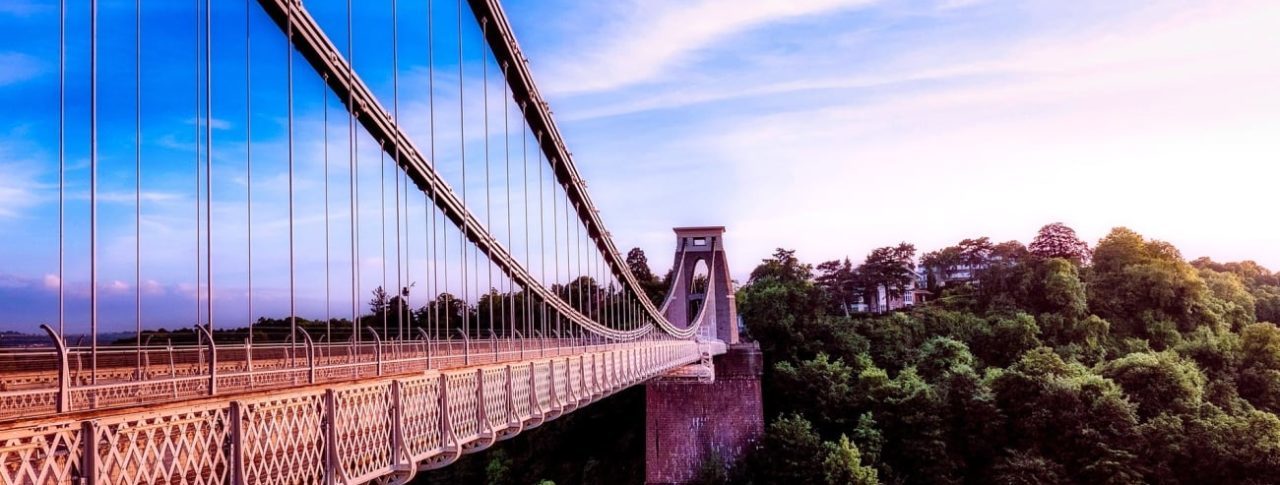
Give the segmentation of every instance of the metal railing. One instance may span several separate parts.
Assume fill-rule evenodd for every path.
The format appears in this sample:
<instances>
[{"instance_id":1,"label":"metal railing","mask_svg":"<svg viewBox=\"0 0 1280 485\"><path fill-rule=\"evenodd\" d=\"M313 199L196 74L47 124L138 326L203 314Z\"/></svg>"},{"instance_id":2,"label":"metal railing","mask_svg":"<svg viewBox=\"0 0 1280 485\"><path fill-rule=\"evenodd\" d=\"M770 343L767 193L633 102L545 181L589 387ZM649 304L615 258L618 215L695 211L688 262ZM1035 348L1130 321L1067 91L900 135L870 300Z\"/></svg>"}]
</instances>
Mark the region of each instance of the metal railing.
<instances>
[{"instance_id":1,"label":"metal railing","mask_svg":"<svg viewBox=\"0 0 1280 485\"><path fill-rule=\"evenodd\" d=\"M199 477L202 483L362 483L385 477L404 484L418 471L446 466L464 454L474 452L667 371L697 361L706 344L689 341L652 341L572 347L580 353L440 371L431 370L352 383L317 385L231 397L225 400L162 405L90 415L71 414L64 421L42 420L0 429L0 485L36 483L167 483Z\"/></svg>"},{"instance_id":2,"label":"metal railing","mask_svg":"<svg viewBox=\"0 0 1280 485\"><path fill-rule=\"evenodd\" d=\"M659 341L659 334L634 342L611 342L590 334L570 336L514 335L474 339L462 333L460 337L434 341L420 330L418 339L383 341L373 328L365 329L374 339L370 342L315 342L304 332L299 332L302 338L283 343L216 343L204 329L199 345L97 348L97 373L83 365L93 349L86 346L67 346L52 329L45 327L54 345L46 349L14 349L0 356L0 419L26 418L60 413L158 403L255 390L380 377L415 372L504 363L630 347Z\"/></svg>"}]
</instances>

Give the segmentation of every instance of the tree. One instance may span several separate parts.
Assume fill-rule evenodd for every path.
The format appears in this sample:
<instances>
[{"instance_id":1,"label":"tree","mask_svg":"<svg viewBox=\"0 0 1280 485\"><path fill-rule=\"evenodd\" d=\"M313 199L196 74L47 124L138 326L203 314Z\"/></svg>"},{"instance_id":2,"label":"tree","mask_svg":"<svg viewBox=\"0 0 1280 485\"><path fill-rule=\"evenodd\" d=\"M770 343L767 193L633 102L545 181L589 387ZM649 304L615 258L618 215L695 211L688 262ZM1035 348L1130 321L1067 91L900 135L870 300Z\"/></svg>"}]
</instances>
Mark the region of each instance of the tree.
<instances>
[{"instance_id":1,"label":"tree","mask_svg":"<svg viewBox=\"0 0 1280 485\"><path fill-rule=\"evenodd\" d=\"M380 316L390 308L389 301L390 298L388 292L385 291L382 286L379 286L372 291L372 296L368 303L371 313Z\"/></svg>"},{"instance_id":2,"label":"tree","mask_svg":"<svg viewBox=\"0 0 1280 485\"><path fill-rule=\"evenodd\" d=\"M647 256L642 249L635 247L628 252L626 258L626 263L634 276L639 280L643 281L655 279L647 260Z\"/></svg>"},{"instance_id":3,"label":"tree","mask_svg":"<svg viewBox=\"0 0 1280 485\"><path fill-rule=\"evenodd\" d=\"M1017 240L1012 240L993 245L990 255L992 262L997 262L1009 264L1016 264L1022 261L1030 254L1026 246Z\"/></svg>"},{"instance_id":4,"label":"tree","mask_svg":"<svg viewBox=\"0 0 1280 485\"><path fill-rule=\"evenodd\" d=\"M504 449L498 449L488 453L488 461L485 467L486 484L491 485L504 485L514 483L515 481L511 471L512 461L508 456Z\"/></svg>"},{"instance_id":5,"label":"tree","mask_svg":"<svg viewBox=\"0 0 1280 485\"><path fill-rule=\"evenodd\" d=\"M931 290L944 286L949 283L956 270L963 262L963 256L959 247L950 246L939 250L926 253L921 257L921 263L927 273L929 279L928 284Z\"/></svg>"},{"instance_id":6,"label":"tree","mask_svg":"<svg viewBox=\"0 0 1280 485\"><path fill-rule=\"evenodd\" d=\"M1021 297L1019 293L1026 274L1030 270L1027 264L1031 259L1026 247L1018 241L1008 241L993 246L987 267L979 276L979 283L977 298L978 307L993 310L1015 309Z\"/></svg>"},{"instance_id":7,"label":"tree","mask_svg":"<svg viewBox=\"0 0 1280 485\"><path fill-rule=\"evenodd\" d=\"M775 258L767 259L752 272L752 278L749 284L739 288L735 298L739 313L745 322L748 336L760 343L766 360L766 369L770 369L773 362L812 357L820 347L819 342L812 340L812 336L823 332L814 331L821 323L821 315L824 308L822 291L816 287L810 279L808 265L801 264L794 256L794 252L780 249Z\"/></svg>"},{"instance_id":8,"label":"tree","mask_svg":"<svg viewBox=\"0 0 1280 485\"><path fill-rule=\"evenodd\" d=\"M1079 277L1079 273L1075 265L1065 259L1055 257L1035 263L1034 272L1030 273L1032 278L1022 297L1035 311L1043 313L1057 313L1071 319L1083 317L1087 312L1087 302L1084 285Z\"/></svg>"},{"instance_id":9,"label":"tree","mask_svg":"<svg viewBox=\"0 0 1280 485\"><path fill-rule=\"evenodd\" d=\"M1241 334L1242 360L1241 365L1242 371L1239 379L1240 395L1256 406L1274 412L1280 412L1280 328L1271 323L1255 323L1244 328Z\"/></svg>"},{"instance_id":10,"label":"tree","mask_svg":"<svg viewBox=\"0 0 1280 485\"><path fill-rule=\"evenodd\" d=\"M962 368L974 368L975 360L967 345L950 337L938 336L929 339L921 347L917 367L918 371L927 381L934 382L941 378L945 373L954 372Z\"/></svg>"},{"instance_id":11,"label":"tree","mask_svg":"<svg viewBox=\"0 0 1280 485\"><path fill-rule=\"evenodd\" d=\"M437 338L457 338L459 329L465 330L464 325L472 316L472 308L464 301L446 292L440 294L417 311L417 319L421 322L426 322L427 331Z\"/></svg>"},{"instance_id":12,"label":"tree","mask_svg":"<svg viewBox=\"0 0 1280 485\"><path fill-rule=\"evenodd\" d=\"M937 286L943 286L951 281L963 266L968 272L968 281L976 280L989 264L995 247L986 236L978 238L964 239L955 245L924 254L921 259L921 263L930 276L930 283L931 289Z\"/></svg>"},{"instance_id":13,"label":"tree","mask_svg":"<svg viewBox=\"0 0 1280 485\"><path fill-rule=\"evenodd\" d=\"M806 399L785 401L778 404L783 411L794 412L814 419L819 430L831 433L846 426L853 417L847 412L854 402L853 390L851 386L854 371L840 359L831 360L825 353L819 353L815 358L794 364L790 362L781 362L776 365L773 380L777 395L788 396L806 396Z\"/></svg>"},{"instance_id":14,"label":"tree","mask_svg":"<svg viewBox=\"0 0 1280 485\"><path fill-rule=\"evenodd\" d=\"M715 450L711 450L703 458L696 473L692 479L688 481L688 485L721 485L730 483L729 471L725 467L722 456Z\"/></svg>"},{"instance_id":15,"label":"tree","mask_svg":"<svg viewBox=\"0 0 1280 485\"><path fill-rule=\"evenodd\" d=\"M1115 228L1099 242L1093 255L1093 263L1087 289L1089 310L1112 323L1112 331L1117 337L1148 339L1154 348L1163 349L1180 341L1179 332L1189 332L1200 326L1215 326L1222 323L1221 318L1209 310L1221 306L1213 298L1207 285L1195 268L1183 261L1177 249L1162 241L1145 239L1134 231L1124 228Z\"/></svg>"},{"instance_id":16,"label":"tree","mask_svg":"<svg viewBox=\"0 0 1280 485\"><path fill-rule=\"evenodd\" d=\"M1066 478L1066 472L1062 466L1054 461L1034 453L1034 451L1026 452L1017 451L1003 457L993 470L993 483L1001 485L1033 485L1070 483Z\"/></svg>"},{"instance_id":17,"label":"tree","mask_svg":"<svg viewBox=\"0 0 1280 485\"><path fill-rule=\"evenodd\" d=\"M893 464L894 471L909 483L945 483L955 480L956 462L948 453L942 400L938 392L917 373L915 367L906 367L894 378L878 388L870 390L870 395L876 401L873 411L884 432L886 440L882 454L883 460Z\"/></svg>"},{"instance_id":18,"label":"tree","mask_svg":"<svg viewBox=\"0 0 1280 485\"><path fill-rule=\"evenodd\" d=\"M1255 289L1251 293L1255 301L1255 307L1256 319L1263 322L1280 323L1280 286L1269 286L1261 286Z\"/></svg>"},{"instance_id":19,"label":"tree","mask_svg":"<svg viewBox=\"0 0 1280 485\"><path fill-rule=\"evenodd\" d=\"M627 253L626 262L628 267L646 293L650 300L656 304L661 304L667 289L667 284L655 276L648 263L646 255L642 249L637 247L632 249Z\"/></svg>"},{"instance_id":20,"label":"tree","mask_svg":"<svg viewBox=\"0 0 1280 485\"><path fill-rule=\"evenodd\" d=\"M1090 252L1088 244L1078 238L1073 229L1061 223L1056 222L1042 227L1028 247L1031 254L1041 258L1062 258L1072 261L1077 264L1083 264L1089 260Z\"/></svg>"},{"instance_id":21,"label":"tree","mask_svg":"<svg viewBox=\"0 0 1280 485\"><path fill-rule=\"evenodd\" d=\"M998 316L989 318L991 333L978 339L979 345L974 346L987 364L997 366L1006 366L1018 360L1024 352L1035 348L1041 345L1039 338L1040 330L1034 318L1026 313L1017 313L1011 316Z\"/></svg>"},{"instance_id":22,"label":"tree","mask_svg":"<svg viewBox=\"0 0 1280 485\"><path fill-rule=\"evenodd\" d=\"M589 309L593 312L599 309L601 305L602 289L592 277L583 275L576 278L567 284L560 287L560 294L562 299L583 313L588 313Z\"/></svg>"},{"instance_id":23,"label":"tree","mask_svg":"<svg viewBox=\"0 0 1280 485\"><path fill-rule=\"evenodd\" d=\"M823 461L826 483L831 484L866 485L879 483L877 472L874 468L862 465L861 451L845 435L841 435L837 443L826 442L825 447L827 452Z\"/></svg>"},{"instance_id":24,"label":"tree","mask_svg":"<svg viewBox=\"0 0 1280 485\"><path fill-rule=\"evenodd\" d=\"M1236 262L1218 263L1207 257L1200 257L1190 263L1198 269L1208 269L1219 272L1225 272L1235 274L1250 288L1256 288L1260 286L1280 286L1280 273L1273 273L1268 269L1251 260Z\"/></svg>"},{"instance_id":25,"label":"tree","mask_svg":"<svg viewBox=\"0 0 1280 485\"><path fill-rule=\"evenodd\" d=\"M856 295L856 279L854 269L849 259L845 257L844 261L834 260L819 264L817 268L818 274L815 280L816 285L822 289L828 300L837 311L847 316L849 305Z\"/></svg>"},{"instance_id":26,"label":"tree","mask_svg":"<svg viewBox=\"0 0 1280 485\"><path fill-rule=\"evenodd\" d=\"M396 295L391 297L385 306L386 310L385 317L388 327L388 335L382 336L385 338L392 338L398 336L390 334L390 332L397 332L402 328L407 331L411 330L415 322L413 312L407 302L407 296ZM378 324L380 324L384 314L378 314Z\"/></svg>"},{"instance_id":27,"label":"tree","mask_svg":"<svg viewBox=\"0 0 1280 485\"><path fill-rule=\"evenodd\" d=\"M1140 442L1146 478L1149 483L1268 483L1280 472L1280 421L1274 414L1251 410L1230 414L1211 408L1195 415L1187 416L1165 414L1149 421L1140 428L1141 438Z\"/></svg>"},{"instance_id":28,"label":"tree","mask_svg":"<svg viewBox=\"0 0 1280 485\"><path fill-rule=\"evenodd\" d=\"M957 246L963 262L969 267L971 271L976 271L988 264L990 258L995 247L986 236L973 239L963 239Z\"/></svg>"},{"instance_id":29,"label":"tree","mask_svg":"<svg viewBox=\"0 0 1280 485\"><path fill-rule=\"evenodd\" d=\"M1136 404L1138 415L1144 418L1151 418L1163 412L1189 414L1198 411L1205 392L1206 378L1194 362L1183 358L1171 351L1133 353L1107 363L1102 368L1102 375L1116 382Z\"/></svg>"},{"instance_id":30,"label":"tree","mask_svg":"<svg viewBox=\"0 0 1280 485\"><path fill-rule=\"evenodd\" d=\"M885 439L883 435L878 428L872 413L867 412L860 415L858 419L857 424L853 431L853 439L868 463L874 464L879 462Z\"/></svg>"},{"instance_id":31,"label":"tree","mask_svg":"<svg viewBox=\"0 0 1280 485\"><path fill-rule=\"evenodd\" d=\"M368 302L371 315L361 317L361 327L369 326L378 329L381 338L388 339L394 338L392 333L398 333L399 329L412 327L412 312L407 303L408 287L402 289L402 294L392 295L379 285L371 292L372 296ZM403 316L405 322L400 321Z\"/></svg>"},{"instance_id":32,"label":"tree","mask_svg":"<svg viewBox=\"0 0 1280 485\"><path fill-rule=\"evenodd\" d=\"M1135 451L1138 423L1134 407L1115 383L1094 373L1080 364L1065 362L1050 349L1042 347L1025 353L1018 361L994 378L991 385L999 405L1009 419L1012 446L1024 449L1037 449L1063 466L1070 479L1079 483L1140 483Z\"/></svg>"},{"instance_id":33,"label":"tree","mask_svg":"<svg viewBox=\"0 0 1280 485\"><path fill-rule=\"evenodd\" d=\"M786 283L807 282L812 280L812 265L801 263L795 255L795 251L777 248L772 257L766 259L751 273L749 283L753 283L764 280L773 280Z\"/></svg>"},{"instance_id":34,"label":"tree","mask_svg":"<svg viewBox=\"0 0 1280 485\"><path fill-rule=\"evenodd\" d=\"M784 483L792 485L815 485L825 483L825 469L824 465L825 449L819 435L813 430L809 421L798 415L787 415L779 418L769 425L763 438L762 459L758 460L759 470L756 474L761 483Z\"/></svg>"},{"instance_id":35,"label":"tree","mask_svg":"<svg viewBox=\"0 0 1280 485\"><path fill-rule=\"evenodd\" d=\"M884 287L887 299L891 299L902 295L907 287L915 280L914 261L916 250L914 245L904 242L896 246L891 246L874 249L866 258L864 262L857 270L866 282L871 284L873 292L875 287Z\"/></svg>"},{"instance_id":36,"label":"tree","mask_svg":"<svg viewBox=\"0 0 1280 485\"><path fill-rule=\"evenodd\" d=\"M1239 329L1256 321L1256 298L1250 293L1242 279L1236 273L1215 271L1210 269L1199 269L1199 276L1205 283L1213 298L1209 299L1209 309L1221 323L1233 329Z\"/></svg>"}]
</instances>

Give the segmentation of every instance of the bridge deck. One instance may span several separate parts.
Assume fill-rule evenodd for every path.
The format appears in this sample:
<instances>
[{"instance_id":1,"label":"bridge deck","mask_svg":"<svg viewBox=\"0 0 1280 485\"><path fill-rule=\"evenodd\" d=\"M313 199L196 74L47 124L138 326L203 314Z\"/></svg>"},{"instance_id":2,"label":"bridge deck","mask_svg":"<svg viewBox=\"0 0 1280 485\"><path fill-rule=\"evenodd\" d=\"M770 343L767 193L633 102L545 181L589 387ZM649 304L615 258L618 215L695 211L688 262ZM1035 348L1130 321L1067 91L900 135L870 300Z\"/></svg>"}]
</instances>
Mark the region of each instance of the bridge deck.
<instances>
[{"instance_id":1,"label":"bridge deck","mask_svg":"<svg viewBox=\"0 0 1280 485\"><path fill-rule=\"evenodd\" d=\"M395 474L406 479L418 470L446 466L464 453L474 452L617 391L701 359L723 346L689 341L669 340L575 347L573 353L448 369L407 370L391 375L290 388L249 391L158 405L83 411L4 423L0 429L0 484L66 482L88 477L100 483L149 483L201 476L207 483L361 483Z\"/></svg>"},{"instance_id":2,"label":"bridge deck","mask_svg":"<svg viewBox=\"0 0 1280 485\"><path fill-rule=\"evenodd\" d=\"M573 339L535 338L432 342L418 341L348 345L342 344L312 346L296 345L217 346L215 370L207 347L163 348L99 350L96 380L81 354L73 349L68 358L68 411L112 408L187 400L210 396L404 374L429 370L447 370L477 365L519 362L529 359L574 355L634 344L593 344ZM57 351L46 349L0 354L0 413L0 422L56 414L60 390Z\"/></svg>"}]
</instances>

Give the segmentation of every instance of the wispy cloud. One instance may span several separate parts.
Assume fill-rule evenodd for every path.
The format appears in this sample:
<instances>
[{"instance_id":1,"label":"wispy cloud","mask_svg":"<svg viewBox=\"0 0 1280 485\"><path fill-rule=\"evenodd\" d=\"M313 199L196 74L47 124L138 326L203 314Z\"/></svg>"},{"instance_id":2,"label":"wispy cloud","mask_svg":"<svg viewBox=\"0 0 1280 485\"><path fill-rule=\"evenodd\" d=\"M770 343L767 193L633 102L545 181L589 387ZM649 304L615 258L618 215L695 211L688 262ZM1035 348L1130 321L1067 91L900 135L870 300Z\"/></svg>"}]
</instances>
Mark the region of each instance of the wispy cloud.
<instances>
[{"instance_id":1,"label":"wispy cloud","mask_svg":"<svg viewBox=\"0 0 1280 485\"><path fill-rule=\"evenodd\" d=\"M41 192L48 187L41 179L42 174L43 152L31 143L23 140L27 133L27 127L19 126L9 133L0 137L0 175L0 214L0 220L18 218L24 216L27 210L41 203Z\"/></svg>"},{"instance_id":2,"label":"wispy cloud","mask_svg":"<svg viewBox=\"0 0 1280 485\"><path fill-rule=\"evenodd\" d=\"M132 204L140 198L142 202L147 203L169 202L179 200L186 199L188 196L174 192L155 191L145 190L137 193L121 191L100 191L94 195L97 201L109 203ZM86 191L79 191L68 194L68 199L83 200L90 200L90 194Z\"/></svg>"},{"instance_id":3,"label":"wispy cloud","mask_svg":"<svg viewBox=\"0 0 1280 485\"><path fill-rule=\"evenodd\" d=\"M23 82L34 78L43 73L43 66L40 60L27 54L18 52L0 52L0 74L0 87L3 87Z\"/></svg>"},{"instance_id":4,"label":"wispy cloud","mask_svg":"<svg viewBox=\"0 0 1280 485\"><path fill-rule=\"evenodd\" d=\"M679 204L652 204L653 217L637 213L635 196L597 197L606 210L627 212L632 221L729 224L739 275L779 244L800 249L808 258L856 257L870 248L906 238L927 249L977 234L1026 240L1045 221L1065 219L1089 238L1101 237L1112 225L1129 225L1182 246L1188 255L1208 254L1220 259L1256 258L1273 267L1280 264L1266 247L1280 243L1280 230L1251 222L1268 203L1263 181L1280 178L1270 161L1280 157L1280 143L1265 134L1280 128L1280 94L1268 85L1280 76L1280 58L1266 54L1280 47L1280 4L1246 0L1204 4L1169 0L1134 11L1103 2L1081 2L1070 6L937 3L933 12L894 12L886 6L866 7L882 28L858 32L859 27L796 34L833 26L816 19L796 22L765 37L742 34L737 44L717 46L715 54L747 60L726 66L699 57L634 84L614 84L601 94L561 93L559 114L585 143L575 146L584 169L607 194L628 193L640 175L617 168L636 165L659 171L645 200L680 200ZM661 255L669 234L623 225L615 234ZM759 54L785 44L787 55Z\"/></svg>"},{"instance_id":5,"label":"wispy cloud","mask_svg":"<svg viewBox=\"0 0 1280 485\"><path fill-rule=\"evenodd\" d=\"M962 8L971 7L985 2L987 0L941 0L938 5L939 9L944 10L958 9Z\"/></svg>"},{"instance_id":6,"label":"wispy cloud","mask_svg":"<svg viewBox=\"0 0 1280 485\"><path fill-rule=\"evenodd\" d=\"M33 206L37 201L35 192L39 185L36 181L35 172L25 165L20 163L0 163L0 171L6 175L0 179L0 218L12 218L20 216L27 208Z\"/></svg>"},{"instance_id":7,"label":"wispy cloud","mask_svg":"<svg viewBox=\"0 0 1280 485\"><path fill-rule=\"evenodd\" d=\"M228 130L233 126L231 122L227 120L216 118L211 118L208 123L211 128L215 130ZM185 120L185 124L198 126L202 127L205 126L205 118L189 118Z\"/></svg>"},{"instance_id":8,"label":"wispy cloud","mask_svg":"<svg viewBox=\"0 0 1280 485\"><path fill-rule=\"evenodd\" d=\"M702 0L697 2L665 1L632 2L619 6L612 6L603 15L607 20L597 29L587 35L594 40L566 47L574 53L560 59L550 66L547 87L549 91L562 94L610 90L651 80L678 63L689 60L695 53L735 35L772 23L872 4L875 0L819 0L744 2L728 0Z\"/></svg>"},{"instance_id":9,"label":"wispy cloud","mask_svg":"<svg viewBox=\"0 0 1280 485\"><path fill-rule=\"evenodd\" d=\"M53 6L28 0L8 0L4 2L0 2L0 15L10 15L18 17L28 17L35 14L53 10Z\"/></svg>"}]
</instances>

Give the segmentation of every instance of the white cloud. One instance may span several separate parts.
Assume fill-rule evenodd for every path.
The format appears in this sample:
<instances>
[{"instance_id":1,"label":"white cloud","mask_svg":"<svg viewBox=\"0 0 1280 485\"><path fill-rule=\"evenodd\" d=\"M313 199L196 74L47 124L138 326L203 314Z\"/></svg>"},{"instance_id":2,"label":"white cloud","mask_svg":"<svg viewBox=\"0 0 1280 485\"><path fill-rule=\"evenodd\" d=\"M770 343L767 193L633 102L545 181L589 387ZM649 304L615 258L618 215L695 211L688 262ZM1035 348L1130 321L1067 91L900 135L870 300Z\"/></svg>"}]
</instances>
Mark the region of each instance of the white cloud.
<instances>
[{"instance_id":1,"label":"white cloud","mask_svg":"<svg viewBox=\"0 0 1280 485\"><path fill-rule=\"evenodd\" d=\"M812 261L847 256L858 260L866 250L906 239L927 250L975 235L1027 240L1041 224L1062 219L1091 240L1119 224L1174 242L1190 257L1253 258L1272 268L1280 265L1270 248L1280 244L1280 229L1262 223L1263 207L1274 205L1268 185L1280 178L1280 93L1271 80L1280 79L1280 4L1255 0L1205 4L1167 0L1121 14L1107 3L1071 5L1071 16L1053 11L1063 6L1030 5L1019 19L1026 31L986 34L965 12L951 11L932 30L916 28L904 43L879 45L876 31L863 41L825 55L784 57L780 64L740 63L725 71L716 67L713 84L695 78L710 68L699 63L665 75L662 85L619 90L593 98L569 97L569 132L588 126L583 172L626 172L618 167L642 165L661 174L652 177L657 187L635 197L636 174L596 185L614 188L596 196L602 206L624 208L630 223L722 223L729 226L733 267L740 278L778 245L800 249ZM670 236L664 232L618 226L620 246L641 243L660 266ZM611 117L659 109L667 111L639 122ZM857 46L882 53L881 58L861 59ZM813 45L832 45L829 36L813 36ZM663 123L674 126L658 135L648 134ZM974 22L977 27L961 28L944 22ZM679 207L651 201L678 199ZM747 55L725 46L724 55ZM846 65L834 65L826 58L839 57ZM631 136L609 139L625 128ZM635 208L652 207L652 217Z\"/></svg>"},{"instance_id":2,"label":"white cloud","mask_svg":"<svg viewBox=\"0 0 1280 485\"><path fill-rule=\"evenodd\" d=\"M41 191L48 187L41 181L43 153L31 143L23 140L26 133L25 128L21 127L0 138L0 178L0 221L23 217L28 210L41 202Z\"/></svg>"},{"instance_id":3,"label":"white cloud","mask_svg":"<svg viewBox=\"0 0 1280 485\"><path fill-rule=\"evenodd\" d=\"M113 281L106 283L100 285L102 289L108 292L115 293L122 293L126 292L130 290L129 284L119 280L113 280Z\"/></svg>"},{"instance_id":4,"label":"white cloud","mask_svg":"<svg viewBox=\"0 0 1280 485\"><path fill-rule=\"evenodd\" d=\"M123 191L107 191L99 190L94 196L98 202L129 204L133 204L138 197L145 203L150 203L169 202L177 200L186 199L185 195L173 192L168 192L144 190L139 193ZM81 200L90 200L90 193L84 189L73 193L67 193L68 199Z\"/></svg>"},{"instance_id":5,"label":"white cloud","mask_svg":"<svg viewBox=\"0 0 1280 485\"><path fill-rule=\"evenodd\" d=\"M726 40L734 35L772 23L796 18L816 15L871 4L874 0L807 0L744 2L729 0L703 0L695 2L675 1L630 2L624 6L616 6L602 15L609 19L585 37L593 40L567 46L564 54L552 58L545 87L552 93L576 93L611 90L651 80L679 62L685 61L698 51Z\"/></svg>"},{"instance_id":6,"label":"white cloud","mask_svg":"<svg viewBox=\"0 0 1280 485\"><path fill-rule=\"evenodd\" d=\"M947 10L965 8L974 6L983 3L988 0L940 0L937 7L942 10Z\"/></svg>"},{"instance_id":7,"label":"white cloud","mask_svg":"<svg viewBox=\"0 0 1280 485\"><path fill-rule=\"evenodd\" d=\"M231 122L223 119L215 118L211 118L209 121L209 126L215 130L228 130L233 126ZM202 118L189 118L185 120L185 124L198 126L202 127L205 126L205 118L201 117Z\"/></svg>"},{"instance_id":8,"label":"white cloud","mask_svg":"<svg viewBox=\"0 0 1280 485\"><path fill-rule=\"evenodd\" d=\"M7 0L0 3L0 14L21 17L27 17L36 13L54 10L52 6L41 4L28 0Z\"/></svg>"},{"instance_id":9,"label":"white cloud","mask_svg":"<svg viewBox=\"0 0 1280 485\"><path fill-rule=\"evenodd\" d=\"M19 217L25 209L35 204L35 190L39 185L35 180L35 171L20 163L0 163L0 173L6 173L5 177L0 178L0 219Z\"/></svg>"},{"instance_id":10,"label":"white cloud","mask_svg":"<svg viewBox=\"0 0 1280 485\"><path fill-rule=\"evenodd\" d=\"M166 288L156 280L150 279L143 282L142 287L143 293L146 295L162 295L166 293Z\"/></svg>"},{"instance_id":11,"label":"white cloud","mask_svg":"<svg viewBox=\"0 0 1280 485\"><path fill-rule=\"evenodd\" d=\"M1026 240L1040 224L1063 219L1094 240L1114 225L1126 225L1181 246L1189 257L1207 254L1219 259L1255 258L1275 268L1280 262L1267 248L1280 243L1280 229L1256 222L1270 203L1270 181L1279 180L1280 141L1270 134L1280 128L1280 97L1266 81L1280 78L1280 61L1257 46L1279 43L1274 30L1280 10L1258 2L1187 9L1169 17L1145 18L1101 36L1042 39L976 67L1001 75L976 81L885 93L869 102L834 102L828 107L742 117L716 138L716 151L734 163L741 186L771 188L734 198L735 244L755 256L768 253L783 233L797 235L789 242L814 258L833 258L908 238L926 249L978 234Z\"/></svg>"},{"instance_id":12,"label":"white cloud","mask_svg":"<svg viewBox=\"0 0 1280 485\"><path fill-rule=\"evenodd\" d=\"M15 52L0 52L0 66L4 66L0 71L0 87L16 84L39 76L43 71L42 65L39 59L23 53Z\"/></svg>"}]
</instances>

